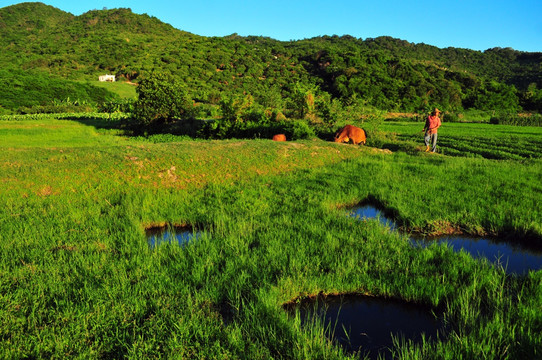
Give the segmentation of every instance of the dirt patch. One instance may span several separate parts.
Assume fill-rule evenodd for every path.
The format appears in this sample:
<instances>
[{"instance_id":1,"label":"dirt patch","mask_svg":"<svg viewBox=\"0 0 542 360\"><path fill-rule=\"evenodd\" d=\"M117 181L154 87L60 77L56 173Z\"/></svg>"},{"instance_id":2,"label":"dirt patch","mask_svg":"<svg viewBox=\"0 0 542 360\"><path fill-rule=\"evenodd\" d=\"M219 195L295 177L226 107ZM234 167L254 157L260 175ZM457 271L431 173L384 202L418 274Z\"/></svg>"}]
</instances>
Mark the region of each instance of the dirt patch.
<instances>
[{"instance_id":1,"label":"dirt patch","mask_svg":"<svg viewBox=\"0 0 542 360\"><path fill-rule=\"evenodd\" d=\"M43 187L36 191L36 195L40 196L41 197L47 197L49 196L58 194L58 193L54 191L52 187L49 185L47 185Z\"/></svg>"},{"instance_id":2,"label":"dirt patch","mask_svg":"<svg viewBox=\"0 0 542 360\"><path fill-rule=\"evenodd\" d=\"M404 230L413 235L422 235L431 237L435 237L449 235L455 235L484 236L496 236L496 234L490 233L482 228L466 229L457 224L453 224L448 221L442 220L437 220L428 224L422 228L418 227L408 228Z\"/></svg>"}]
</instances>

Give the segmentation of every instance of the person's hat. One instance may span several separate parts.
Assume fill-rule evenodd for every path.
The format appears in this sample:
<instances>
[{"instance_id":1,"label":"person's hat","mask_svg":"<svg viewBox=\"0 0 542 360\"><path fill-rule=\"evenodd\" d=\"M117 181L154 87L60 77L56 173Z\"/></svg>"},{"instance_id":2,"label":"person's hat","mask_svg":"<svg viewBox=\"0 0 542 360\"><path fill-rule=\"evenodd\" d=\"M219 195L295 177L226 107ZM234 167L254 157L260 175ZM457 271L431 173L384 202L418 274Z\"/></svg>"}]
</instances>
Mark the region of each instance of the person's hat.
<instances>
[{"instance_id":1,"label":"person's hat","mask_svg":"<svg viewBox=\"0 0 542 360\"><path fill-rule=\"evenodd\" d=\"M441 113L441 112L438 108L434 108L433 112L436 113Z\"/></svg>"}]
</instances>

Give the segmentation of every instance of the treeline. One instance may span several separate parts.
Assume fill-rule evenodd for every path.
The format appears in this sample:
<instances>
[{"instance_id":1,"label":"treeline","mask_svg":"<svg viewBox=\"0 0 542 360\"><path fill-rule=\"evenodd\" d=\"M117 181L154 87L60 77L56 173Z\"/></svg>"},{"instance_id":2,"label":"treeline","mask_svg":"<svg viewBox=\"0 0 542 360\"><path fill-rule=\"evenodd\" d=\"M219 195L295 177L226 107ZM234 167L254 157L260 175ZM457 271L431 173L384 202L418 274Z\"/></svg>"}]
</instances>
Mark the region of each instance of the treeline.
<instances>
[{"instance_id":1,"label":"treeline","mask_svg":"<svg viewBox=\"0 0 542 360\"><path fill-rule=\"evenodd\" d=\"M203 37L178 30L153 17L134 14L130 9L96 10L75 16L41 3L25 3L0 9L0 63L3 69L30 70L73 80L96 80L99 74L114 73L118 78L140 83L154 72L168 73L187 89L189 97L199 103L217 105L226 98L249 95L263 108L300 115L307 115L295 108L300 90L311 93L321 107L346 107L356 104L387 111L420 112L435 106L450 112L466 109L517 111L540 111L542 107L542 53L528 53L507 49L491 49L484 52L452 48L443 49L386 37L362 40L348 36L326 36L298 41L283 42L263 37L240 37L235 34L224 37ZM29 105L21 99L18 103L0 103L5 108L14 109Z\"/></svg>"}]
</instances>

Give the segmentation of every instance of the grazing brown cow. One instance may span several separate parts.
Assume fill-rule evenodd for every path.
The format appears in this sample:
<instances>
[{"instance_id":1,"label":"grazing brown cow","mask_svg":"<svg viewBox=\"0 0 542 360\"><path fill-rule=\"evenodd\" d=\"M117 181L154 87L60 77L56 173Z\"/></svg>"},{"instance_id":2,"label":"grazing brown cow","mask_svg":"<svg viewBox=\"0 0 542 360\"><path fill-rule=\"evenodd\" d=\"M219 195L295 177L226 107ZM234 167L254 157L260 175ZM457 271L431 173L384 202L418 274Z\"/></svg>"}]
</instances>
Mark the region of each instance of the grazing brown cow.
<instances>
[{"instance_id":1,"label":"grazing brown cow","mask_svg":"<svg viewBox=\"0 0 542 360\"><path fill-rule=\"evenodd\" d=\"M286 141L286 136L283 134L277 134L273 136L272 140L275 141Z\"/></svg>"},{"instance_id":2,"label":"grazing brown cow","mask_svg":"<svg viewBox=\"0 0 542 360\"><path fill-rule=\"evenodd\" d=\"M352 125L346 125L340 130L335 134L334 142L338 142L340 143L344 142L348 143L351 139L354 144L361 144L359 143L366 144L366 134L365 130Z\"/></svg>"}]
</instances>

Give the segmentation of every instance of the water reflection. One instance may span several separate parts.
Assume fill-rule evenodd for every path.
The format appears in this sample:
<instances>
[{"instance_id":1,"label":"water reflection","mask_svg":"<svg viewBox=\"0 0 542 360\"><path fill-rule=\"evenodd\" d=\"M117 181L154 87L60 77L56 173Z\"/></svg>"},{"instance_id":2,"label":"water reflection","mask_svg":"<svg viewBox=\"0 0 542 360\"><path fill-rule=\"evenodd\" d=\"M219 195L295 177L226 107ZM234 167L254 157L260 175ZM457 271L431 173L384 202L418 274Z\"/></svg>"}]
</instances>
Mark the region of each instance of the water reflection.
<instances>
[{"instance_id":1,"label":"water reflection","mask_svg":"<svg viewBox=\"0 0 542 360\"><path fill-rule=\"evenodd\" d=\"M186 245L189 241L197 239L201 237L201 231L195 231L189 227L160 227L158 228L151 228L146 230L146 234L148 242L150 248L154 248L165 242L170 243L176 242L178 245L182 246Z\"/></svg>"},{"instance_id":2,"label":"water reflection","mask_svg":"<svg viewBox=\"0 0 542 360\"><path fill-rule=\"evenodd\" d=\"M393 345L392 335L397 338L412 341L418 344L422 343L422 337L435 339L439 333L443 333L443 324L427 307L396 300L384 299L366 296L350 296L335 296L320 298L315 301L303 304L295 308L299 310L302 323L313 320L315 315L319 319L323 320L325 328L329 330L327 335L343 347L348 352L360 352L373 358L380 356L390 358Z\"/></svg>"},{"instance_id":3,"label":"water reflection","mask_svg":"<svg viewBox=\"0 0 542 360\"><path fill-rule=\"evenodd\" d=\"M453 250L458 252L462 249L475 258L485 257L492 262L503 266L508 274L525 274L530 270L538 270L542 269L542 252L540 249L528 248L518 243L512 243L485 238L481 238L458 235L449 235L437 237L424 238L411 235L410 240L412 244L416 246L425 247L434 242L442 243L445 242L451 246ZM388 227L392 230L396 230L397 227L393 220L386 218L382 212L373 206L367 205L351 209L349 215L363 219L378 219L384 225Z\"/></svg>"},{"instance_id":4,"label":"water reflection","mask_svg":"<svg viewBox=\"0 0 542 360\"><path fill-rule=\"evenodd\" d=\"M359 218L363 220L366 219L379 219L380 223L389 228L393 231L397 229L395 222L387 218L381 211L374 207L370 205L365 205L367 206L363 206L352 208L349 214L350 216Z\"/></svg>"},{"instance_id":5,"label":"water reflection","mask_svg":"<svg viewBox=\"0 0 542 360\"><path fill-rule=\"evenodd\" d=\"M449 235L436 238L421 238L411 237L411 242L417 246L425 247L435 242L442 243L446 243L453 248L454 252L462 249L475 258L479 258L483 257L496 264L502 265L505 269L507 273L525 274L530 270L538 270L542 269L542 252L526 248L520 245L496 241L491 239L463 236L450 236Z\"/></svg>"}]
</instances>

